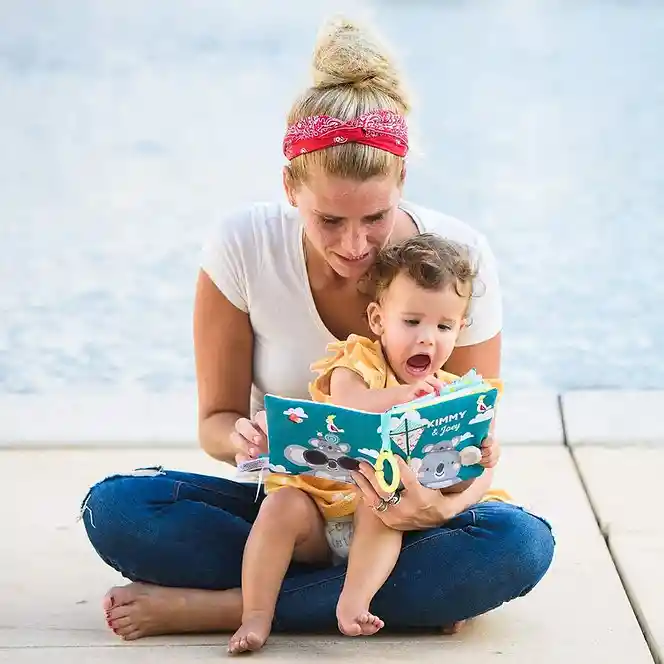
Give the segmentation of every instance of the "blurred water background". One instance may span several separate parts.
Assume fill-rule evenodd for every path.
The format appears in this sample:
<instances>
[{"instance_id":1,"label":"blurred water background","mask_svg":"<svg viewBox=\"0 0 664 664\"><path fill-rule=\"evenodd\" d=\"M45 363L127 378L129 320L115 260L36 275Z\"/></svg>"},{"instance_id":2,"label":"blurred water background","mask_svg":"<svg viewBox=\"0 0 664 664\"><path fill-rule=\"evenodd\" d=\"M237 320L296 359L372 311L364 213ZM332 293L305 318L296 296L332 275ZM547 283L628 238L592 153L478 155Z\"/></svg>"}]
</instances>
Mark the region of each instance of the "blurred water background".
<instances>
[{"instance_id":1,"label":"blurred water background","mask_svg":"<svg viewBox=\"0 0 664 664\"><path fill-rule=\"evenodd\" d=\"M281 137L290 100L306 82L314 36L323 18L353 2L186 0L4 1L0 7L0 393L52 393L141 390L170 392L194 387L191 311L199 248L210 225L231 206L281 196ZM406 197L466 220L486 233L499 259L505 300L505 377L512 387L593 388L651 388L664 384L664 122L664 3L653 1L379 0L356 4L355 15L372 18L395 47L416 99L413 121L422 152L411 160Z\"/></svg>"}]
</instances>

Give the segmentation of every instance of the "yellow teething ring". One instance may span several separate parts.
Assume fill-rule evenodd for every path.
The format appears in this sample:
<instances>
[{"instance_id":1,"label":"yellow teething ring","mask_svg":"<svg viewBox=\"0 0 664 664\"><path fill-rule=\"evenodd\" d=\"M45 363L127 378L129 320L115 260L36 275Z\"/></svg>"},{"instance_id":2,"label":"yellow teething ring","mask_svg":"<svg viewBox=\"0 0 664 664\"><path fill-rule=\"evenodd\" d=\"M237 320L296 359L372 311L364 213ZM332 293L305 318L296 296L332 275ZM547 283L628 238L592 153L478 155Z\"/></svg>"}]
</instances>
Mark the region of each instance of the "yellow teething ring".
<instances>
[{"instance_id":1,"label":"yellow teething ring","mask_svg":"<svg viewBox=\"0 0 664 664\"><path fill-rule=\"evenodd\" d=\"M392 493L398 488L400 481L400 475L399 468L396 461L395 455L390 451L383 450L379 454L375 463L376 474L378 483L381 489L387 493ZM384 467L386 462L389 464L392 470L392 483L388 485L385 481Z\"/></svg>"}]
</instances>

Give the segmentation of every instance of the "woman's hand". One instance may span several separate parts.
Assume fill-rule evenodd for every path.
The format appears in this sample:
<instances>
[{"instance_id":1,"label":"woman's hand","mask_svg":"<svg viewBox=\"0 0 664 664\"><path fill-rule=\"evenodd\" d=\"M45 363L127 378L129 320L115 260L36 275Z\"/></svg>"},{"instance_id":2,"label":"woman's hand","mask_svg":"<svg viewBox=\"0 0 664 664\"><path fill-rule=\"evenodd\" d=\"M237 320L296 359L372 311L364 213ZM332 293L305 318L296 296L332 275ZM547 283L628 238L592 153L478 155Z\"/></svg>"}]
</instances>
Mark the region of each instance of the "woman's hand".
<instances>
[{"instance_id":1,"label":"woman's hand","mask_svg":"<svg viewBox=\"0 0 664 664\"><path fill-rule=\"evenodd\" d=\"M398 495L400 500L395 504L388 504L387 509L374 511L387 526L397 530L422 530L440 526L460 512L458 498L454 495L446 496L435 490L424 487L417 479L415 474L402 458L397 456L396 460L399 467L403 489ZM391 496L387 494L379 487L374 468L366 462L360 462L360 471L352 474L354 479L362 494L362 498L369 507L377 508L381 504L381 499L387 502Z\"/></svg>"},{"instance_id":2,"label":"woman's hand","mask_svg":"<svg viewBox=\"0 0 664 664\"><path fill-rule=\"evenodd\" d=\"M265 411L258 411L253 420L246 418L240 418L236 421L234 429L230 436L231 442L235 450L235 459L236 463L256 458L262 454L266 454L268 450L267 431L266 415Z\"/></svg>"},{"instance_id":3,"label":"woman's hand","mask_svg":"<svg viewBox=\"0 0 664 664\"><path fill-rule=\"evenodd\" d=\"M483 468L492 468L496 466L501 456L501 450L500 445L491 433L482 441L481 448L482 457L480 463Z\"/></svg>"}]
</instances>

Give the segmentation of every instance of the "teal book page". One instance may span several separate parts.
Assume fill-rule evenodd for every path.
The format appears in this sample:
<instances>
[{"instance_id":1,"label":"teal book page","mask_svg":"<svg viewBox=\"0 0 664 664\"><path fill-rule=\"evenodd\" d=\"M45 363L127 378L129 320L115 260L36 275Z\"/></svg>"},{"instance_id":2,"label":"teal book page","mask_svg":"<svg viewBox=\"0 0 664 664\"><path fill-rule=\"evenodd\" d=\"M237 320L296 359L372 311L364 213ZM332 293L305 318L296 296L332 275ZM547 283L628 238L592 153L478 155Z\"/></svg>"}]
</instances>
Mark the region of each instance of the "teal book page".
<instances>
[{"instance_id":1,"label":"teal book page","mask_svg":"<svg viewBox=\"0 0 664 664\"><path fill-rule=\"evenodd\" d=\"M481 443L488 434L494 412L497 390L493 388L481 391L465 390L437 397L429 397L396 407L385 413L372 413L323 403L266 395L265 400L269 447L269 470L277 473L304 474L344 482L352 482L350 473L357 469L359 459L375 464L383 443L383 424L387 431L391 451L407 460L421 484L430 488L444 488L481 475L484 468L479 464Z\"/></svg>"},{"instance_id":2,"label":"teal book page","mask_svg":"<svg viewBox=\"0 0 664 664\"><path fill-rule=\"evenodd\" d=\"M415 472L420 483L432 489L441 489L480 476L484 470L480 463L482 442L489 432L494 413L498 390L493 388L479 393L459 394L449 398L428 399L392 410L390 427L391 437L397 446L406 452L410 466Z\"/></svg>"},{"instance_id":3,"label":"teal book page","mask_svg":"<svg viewBox=\"0 0 664 664\"><path fill-rule=\"evenodd\" d=\"M267 421L269 452L269 470L273 472L311 475L322 478L351 483L350 472L357 470L359 460L365 460L373 465L381 448L381 438L380 434L381 414L357 410L316 402L286 398L267 394L264 399Z\"/></svg>"}]
</instances>

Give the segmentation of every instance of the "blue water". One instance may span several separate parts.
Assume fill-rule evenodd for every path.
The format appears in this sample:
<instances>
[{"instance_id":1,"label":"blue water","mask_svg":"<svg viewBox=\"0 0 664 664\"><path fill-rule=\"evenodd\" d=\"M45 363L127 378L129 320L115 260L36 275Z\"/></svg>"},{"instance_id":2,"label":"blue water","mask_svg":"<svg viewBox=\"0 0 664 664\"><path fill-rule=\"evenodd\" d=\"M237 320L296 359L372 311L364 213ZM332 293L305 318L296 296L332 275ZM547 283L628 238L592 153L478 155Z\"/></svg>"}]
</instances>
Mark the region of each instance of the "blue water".
<instances>
[{"instance_id":1,"label":"blue water","mask_svg":"<svg viewBox=\"0 0 664 664\"><path fill-rule=\"evenodd\" d=\"M304 2L134 1L63 2L0 3L0 392L43 393L97 389L180 390L194 384L190 312L199 248L207 229L224 210L241 202L280 195L281 137L288 103L307 79L308 60L324 4ZM361 4L395 46L417 99L413 121L422 154L411 159L407 197L468 220L487 234L500 262L505 298L505 376L511 385L567 389L622 386L642 388L664 385L664 129L664 4L657 2L408 1Z\"/></svg>"}]
</instances>

